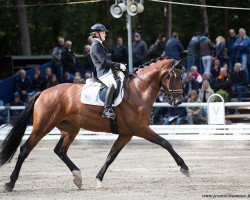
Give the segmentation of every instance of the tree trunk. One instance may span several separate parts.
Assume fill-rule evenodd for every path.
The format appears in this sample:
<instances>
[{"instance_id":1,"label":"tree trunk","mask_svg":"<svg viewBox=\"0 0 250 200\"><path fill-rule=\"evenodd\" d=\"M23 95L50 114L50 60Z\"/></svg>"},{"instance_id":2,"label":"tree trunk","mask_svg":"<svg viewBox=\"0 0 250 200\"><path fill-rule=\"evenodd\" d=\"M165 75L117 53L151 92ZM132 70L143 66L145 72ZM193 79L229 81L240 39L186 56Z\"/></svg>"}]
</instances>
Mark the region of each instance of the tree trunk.
<instances>
[{"instance_id":1,"label":"tree trunk","mask_svg":"<svg viewBox=\"0 0 250 200\"><path fill-rule=\"evenodd\" d=\"M31 55L30 39L29 32L28 24L27 20L27 16L26 7L22 6L17 6L20 5L25 5L25 0L16 0L17 9L19 21L20 33L21 40L22 54L25 55Z\"/></svg>"},{"instance_id":2,"label":"tree trunk","mask_svg":"<svg viewBox=\"0 0 250 200\"><path fill-rule=\"evenodd\" d=\"M224 12L224 35L227 36L228 35L229 27L229 16L228 18L229 15L228 14L229 10L227 9L225 9ZM225 3L224 3L227 8L229 5L229 0L225 0Z\"/></svg>"},{"instance_id":3,"label":"tree trunk","mask_svg":"<svg viewBox=\"0 0 250 200\"><path fill-rule=\"evenodd\" d=\"M209 27L208 18L207 11L206 7L201 7L201 12L203 20L203 28L204 32L209 33ZM200 0L200 4L205 5L206 5L206 0Z\"/></svg>"},{"instance_id":4,"label":"tree trunk","mask_svg":"<svg viewBox=\"0 0 250 200\"><path fill-rule=\"evenodd\" d=\"M172 4L165 4L164 10L165 22L165 30L167 41L170 37L171 39L172 27Z\"/></svg>"}]
</instances>

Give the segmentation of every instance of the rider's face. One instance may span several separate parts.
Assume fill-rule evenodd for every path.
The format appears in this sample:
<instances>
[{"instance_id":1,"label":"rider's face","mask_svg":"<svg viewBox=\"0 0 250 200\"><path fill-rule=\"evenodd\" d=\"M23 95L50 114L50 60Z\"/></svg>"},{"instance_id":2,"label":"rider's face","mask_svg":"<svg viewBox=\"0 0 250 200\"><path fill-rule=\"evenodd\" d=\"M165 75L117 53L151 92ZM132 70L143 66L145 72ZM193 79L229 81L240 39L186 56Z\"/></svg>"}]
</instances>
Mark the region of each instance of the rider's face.
<instances>
[{"instance_id":1,"label":"rider's face","mask_svg":"<svg viewBox=\"0 0 250 200\"><path fill-rule=\"evenodd\" d=\"M106 32L104 31L100 32L99 32L101 40L104 41L105 41L106 36Z\"/></svg>"}]
</instances>

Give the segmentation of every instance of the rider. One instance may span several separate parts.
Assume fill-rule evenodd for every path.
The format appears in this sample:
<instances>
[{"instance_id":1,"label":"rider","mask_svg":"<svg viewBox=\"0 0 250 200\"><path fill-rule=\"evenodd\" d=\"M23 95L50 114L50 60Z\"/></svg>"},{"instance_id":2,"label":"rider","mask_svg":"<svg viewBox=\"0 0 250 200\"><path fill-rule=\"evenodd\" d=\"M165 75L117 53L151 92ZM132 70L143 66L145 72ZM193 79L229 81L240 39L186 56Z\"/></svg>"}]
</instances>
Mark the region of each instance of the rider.
<instances>
[{"instance_id":1,"label":"rider","mask_svg":"<svg viewBox=\"0 0 250 200\"><path fill-rule=\"evenodd\" d=\"M108 89L105 100L104 110L102 116L103 117L112 118L110 119L115 119L115 113L112 107L113 99L116 87L117 87L116 82L114 76L117 70L119 70L126 71L126 67L124 64L111 61L108 56L108 52L104 46L103 45L104 40L105 42L106 32L108 31L104 25L98 23L98 24L93 25L91 28L91 34L94 39L94 40L91 46L90 53L91 58L95 67L94 76L100 80L102 82L108 87Z\"/></svg>"}]
</instances>

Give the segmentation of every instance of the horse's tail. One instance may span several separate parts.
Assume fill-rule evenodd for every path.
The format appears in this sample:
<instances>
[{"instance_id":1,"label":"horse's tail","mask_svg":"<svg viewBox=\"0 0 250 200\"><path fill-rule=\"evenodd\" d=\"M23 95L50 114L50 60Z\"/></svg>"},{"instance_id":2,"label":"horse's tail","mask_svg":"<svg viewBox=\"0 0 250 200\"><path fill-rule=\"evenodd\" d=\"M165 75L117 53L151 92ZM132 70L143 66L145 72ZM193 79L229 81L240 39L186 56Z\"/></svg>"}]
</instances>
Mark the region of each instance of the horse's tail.
<instances>
[{"instance_id":1,"label":"horse's tail","mask_svg":"<svg viewBox=\"0 0 250 200\"><path fill-rule=\"evenodd\" d=\"M3 166L5 163L10 162L14 155L23 138L25 131L27 127L30 122L30 120L33 115L33 111L35 102L39 96L40 94L41 93L36 93L38 94L34 95L25 108L19 115L10 122L12 128L6 137L1 144L0 149L0 166Z\"/></svg>"}]
</instances>

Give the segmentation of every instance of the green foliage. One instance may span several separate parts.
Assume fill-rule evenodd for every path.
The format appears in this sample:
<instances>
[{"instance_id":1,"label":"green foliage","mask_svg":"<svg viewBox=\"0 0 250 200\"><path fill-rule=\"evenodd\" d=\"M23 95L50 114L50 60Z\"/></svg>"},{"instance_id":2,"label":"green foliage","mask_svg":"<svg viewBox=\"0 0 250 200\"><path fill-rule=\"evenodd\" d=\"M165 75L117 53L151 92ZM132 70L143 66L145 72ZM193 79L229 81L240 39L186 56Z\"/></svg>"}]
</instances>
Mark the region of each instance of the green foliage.
<instances>
[{"instance_id":1,"label":"green foliage","mask_svg":"<svg viewBox=\"0 0 250 200\"><path fill-rule=\"evenodd\" d=\"M125 14L119 19L114 19L111 15L109 9L114 0L105 2L71 5L32 7L27 8L32 54L36 55L45 54L50 54L58 36L62 36L67 40L72 40L75 52L82 54L84 46L87 42L90 26L98 22L103 23L111 30L108 36L107 46L110 48L114 45L116 37L119 35L123 36L126 42L127 33L126 28L126 18ZM133 17L133 30L142 32L144 39L149 46L154 42L158 34L165 31L165 27L164 4L147 1L145 1L145 9L143 13ZM15 7L4 8L0 6L0 56L21 54L21 45L17 13ZM203 30L200 8L187 6L173 5L172 8L173 20L172 31L178 31L180 39L186 49L190 39L195 32ZM235 28L236 30L242 27L246 28L247 32L250 32L250 27L246 25L250 23L249 11L235 10L228 10L228 27L224 26L225 18L225 14L226 10L222 9L218 9L208 8L209 28L212 41L219 35L223 35L227 37L228 28ZM226 1L228 2L228 6L245 7L249 7L250 0L241 1L230 0L223 1L211 0L206 2L211 5L224 6ZM69 2L69 0L26 0L25 4L41 4L61 2ZM15 1L11 0L0 0L0 5L3 6L9 5L14 7ZM179 2L195 3L199 3L199 0L179 0Z\"/></svg>"},{"instance_id":2,"label":"green foliage","mask_svg":"<svg viewBox=\"0 0 250 200\"><path fill-rule=\"evenodd\" d=\"M221 89L219 90L215 93L221 95L224 100L225 103L226 101L227 103L229 94L224 90ZM215 96L215 98L214 102L221 102L221 99L217 96Z\"/></svg>"}]
</instances>

